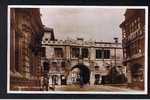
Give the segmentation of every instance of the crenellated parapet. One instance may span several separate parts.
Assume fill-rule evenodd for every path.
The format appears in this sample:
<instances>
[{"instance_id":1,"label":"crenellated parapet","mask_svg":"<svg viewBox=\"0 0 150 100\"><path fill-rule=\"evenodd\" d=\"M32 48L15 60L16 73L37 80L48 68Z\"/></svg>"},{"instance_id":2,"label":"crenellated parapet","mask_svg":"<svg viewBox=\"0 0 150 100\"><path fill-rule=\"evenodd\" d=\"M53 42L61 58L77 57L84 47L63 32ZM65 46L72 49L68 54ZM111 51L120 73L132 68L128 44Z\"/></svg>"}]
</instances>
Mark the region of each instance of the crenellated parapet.
<instances>
[{"instance_id":1,"label":"crenellated parapet","mask_svg":"<svg viewBox=\"0 0 150 100\"><path fill-rule=\"evenodd\" d=\"M122 44L120 43L116 43L118 44L111 42L100 42L88 41L84 41L72 40L74 39L70 40L55 40L53 41L47 38L43 38L42 45L45 45L49 46L47 45L52 46L76 46L89 47L93 47L97 48L95 47L99 48L97 47L111 48L116 48L121 49L122 48Z\"/></svg>"}]
</instances>

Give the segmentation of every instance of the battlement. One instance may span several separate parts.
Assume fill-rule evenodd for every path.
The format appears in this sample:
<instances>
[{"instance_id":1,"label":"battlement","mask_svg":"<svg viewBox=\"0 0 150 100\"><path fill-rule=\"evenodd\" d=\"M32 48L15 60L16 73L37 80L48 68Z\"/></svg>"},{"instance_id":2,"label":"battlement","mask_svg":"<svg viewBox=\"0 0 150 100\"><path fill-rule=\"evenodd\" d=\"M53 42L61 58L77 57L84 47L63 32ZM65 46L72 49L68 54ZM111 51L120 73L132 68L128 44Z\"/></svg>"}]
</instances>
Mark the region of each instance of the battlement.
<instances>
[{"instance_id":1,"label":"battlement","mask_svg":"<svg viewBox=\"0 0 150 100\"><path fill-rule=\"evenodd\" d=\"M118 48L122 49L120 48L122 48L122 44L120 43L106 42L102 42L88 41L83 41L85 40L79 41L78 39L76 40L72 39L68 40L70 39L66 40L57 40L53 41L49 39L46 39L42 41L42 45L49 45L53 46L56 45L63 46L67 45L72 46L80 46L95 47L108 47L115 48L113 47Z\"/></svg>"}]
</instances>

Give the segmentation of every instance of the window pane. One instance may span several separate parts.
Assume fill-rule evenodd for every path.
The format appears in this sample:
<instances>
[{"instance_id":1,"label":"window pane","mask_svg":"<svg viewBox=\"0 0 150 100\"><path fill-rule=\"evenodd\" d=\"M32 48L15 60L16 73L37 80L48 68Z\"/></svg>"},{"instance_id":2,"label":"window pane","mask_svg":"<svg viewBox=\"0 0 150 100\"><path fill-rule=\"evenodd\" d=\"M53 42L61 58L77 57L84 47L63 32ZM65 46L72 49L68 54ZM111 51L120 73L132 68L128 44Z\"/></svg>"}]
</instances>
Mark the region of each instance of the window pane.
<instances>
[{"instance_id":1,"label":"window pane","mask_svg":"<svg viewBox=\"0 0 150 100\"><path fill-rule=\"evenodd\" d=\"M109 59L110 57L110 50L104 50L104 59Z\"/></svg>"},{"instance_id":2,"label":"window pane","mask_svg":"<svg viewBox=\"0 0 150 100\"><path fill-rule=\"evenodd\" d=\"M84 58L88 58L88 48L82 48L82 57Z\"/></svg>"},{"instance_id":3,"label":"window pane","mask_svg":"<svg viewBox=\"0 0 150 100\"><path fill-rule=\"evenodd\" d=\"M98 59L102 59L102 55L103 51L101 50L96 50L96 58Z\"/></svg>"},{"instance_id":4,"label":"window pane","mask_svg":"<svg viewBox=\"0 0 150 100\"><path fill-rule=\"evenodd\" d=\"M55 57L60 58L64 57L63 56L63 49L61 48L54 48L55 53Z\"/></svg>"},{"instance_id":5,"label":"window pane","mask_svg":"<svg viewBox=\"0 0 150 100\"><path fill-rule=\"evenodd\" d=\"M74 58L79 57L79 48L72 48L72 57Z\"/></svg>"}]
</instances>

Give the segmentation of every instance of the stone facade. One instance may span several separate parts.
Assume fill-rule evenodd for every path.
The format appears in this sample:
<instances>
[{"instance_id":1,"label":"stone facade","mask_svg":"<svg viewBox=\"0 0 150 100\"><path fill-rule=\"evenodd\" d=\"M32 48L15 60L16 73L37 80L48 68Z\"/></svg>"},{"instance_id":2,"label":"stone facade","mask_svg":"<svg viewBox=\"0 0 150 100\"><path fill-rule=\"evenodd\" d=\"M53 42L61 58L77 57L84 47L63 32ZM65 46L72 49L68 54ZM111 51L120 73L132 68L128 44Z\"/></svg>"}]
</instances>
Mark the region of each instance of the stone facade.
<instances>
[{"instance_id":1,"label":"stone facade","mask_svg":"<svg viewBox=\"0 0 150 100\"><path fill-rule=\"evenodd\" d=\"M40 65L41 57L41 42L43 34L43 27L40 16L40 12L39 9L35 8L36 9L24 8L11 8L10 11L10 86L11 90L18 89L18 87L23 85L24 87L32 85L37 86L39 82L39 76L41 76L41 63Z\"/></svg>"},{"instance_id":2,"label":"stone facade","mask_svg":"<svg viewBox=\"0 0 150 100\"><path fill-rule=\"evenodd\" d=\"M145 42L144 44L145 38L145 10L143 9L127 9L124 15L125 15L125 19L121 24L120 26L122 30L122 36L123 54L123 62L127 67L128 83L133 83L137 84L138 83L142 83L140 84L143 89L144 85L144 62Z\"/></svg>"},{"instance_id":3,"label":"stone facade","mask_svg":"<svg viewBox=\"0 0 150 100\"><path fill-rule=\"evenodd\" d=\"M102 77L103 77L107 76L111 68L111 67L116 66L121 66L121 70L125 75L126 71L126 69L123 65L122 67L122 47L121 43L100 42L88 41L84 41L83 38L77 38L77 40L70 39L64 40L54 40L52 41L49 36L50 36L51 32L49 32L49 35L45 35L43 36L42 45L43 51L45 55L43 55L41 62L41 66L43 66L43 64L45 61L46 59L49 63L49 84L62 85L71 84L76 83L78 78L80 74L79 74L81 70L80 66L81 67L84 69L82 71L88 70L89 69L89 74L86 74L88 71L85 72L87 78L88 76L89 78L89 83L92 85L97 84L101 84L102 82ZM118 70L120 70L119 67ZM116 57L115 55L116 53ZM116 61L116 65L115 64Z\"/></svg>"}]
</instances>

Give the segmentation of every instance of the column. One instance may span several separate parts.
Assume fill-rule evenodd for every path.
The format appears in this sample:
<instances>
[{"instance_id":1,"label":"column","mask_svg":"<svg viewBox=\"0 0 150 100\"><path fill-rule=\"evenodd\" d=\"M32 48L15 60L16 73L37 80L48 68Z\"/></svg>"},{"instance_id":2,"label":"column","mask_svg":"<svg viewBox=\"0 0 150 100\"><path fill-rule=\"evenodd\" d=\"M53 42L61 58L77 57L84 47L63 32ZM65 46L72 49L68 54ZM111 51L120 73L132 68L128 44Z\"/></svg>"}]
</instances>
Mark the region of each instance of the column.
<instances>
[{"instance_id":1,"label":"column","mask_svg":"<svg viewBox=\"0 0 150 100\"><path fill-rule=\"evenodd\" d=\"M95 54L96 56L95 52L96 53L94 48L92 47L90 50L90 60L95 60Z\"/></svg>"},{"instance_id":2,"label":"column","mask_svg":"<svg viewBox=\"0 0 150 100\"><path fill-rule=\"evenodd\" d=\"M60 74L56 76L58 76L58 85L61 85L61 75Z\"/></svg>"},{"instance_id":3,"label":"column","mask_svg":"<svg viewBox=\"0 0 150 100\"><path fill-rule=\"evenodd\" d=\"M91 71L90 80L90 85L93 86L94 84L95 78L94 77L94 73L95 72Z\"/></svg>"},{"instance_id":4,"label":"column","mask_svg":"<svg viewBox=\"0 0 150 100\"><path fill-rule=\"evenodd\" d=\"M127 73L128 83L132 83L132 76L131 69L132 65L131 67L130 64L127 64Z\"/></svg>"},{"instance_id":5,"label":"column","mask_svg":"<svg viewBox=\"0 0 150 100\"><path fill-rule=\"evenodd\" d=\"M52 83L52 75L49 75L49 84L51 87Z\"/></svg>"},{"instance_id":6,"label":"column","mask_svg":"<svg viewBox=\"0 0 150 100\"><path fill-rule=\"evenodd\" d=\"M66 58L70 58L70 51L69 46L66 46L65 49L65 56Z\"/></svg>"}]
</instances>

